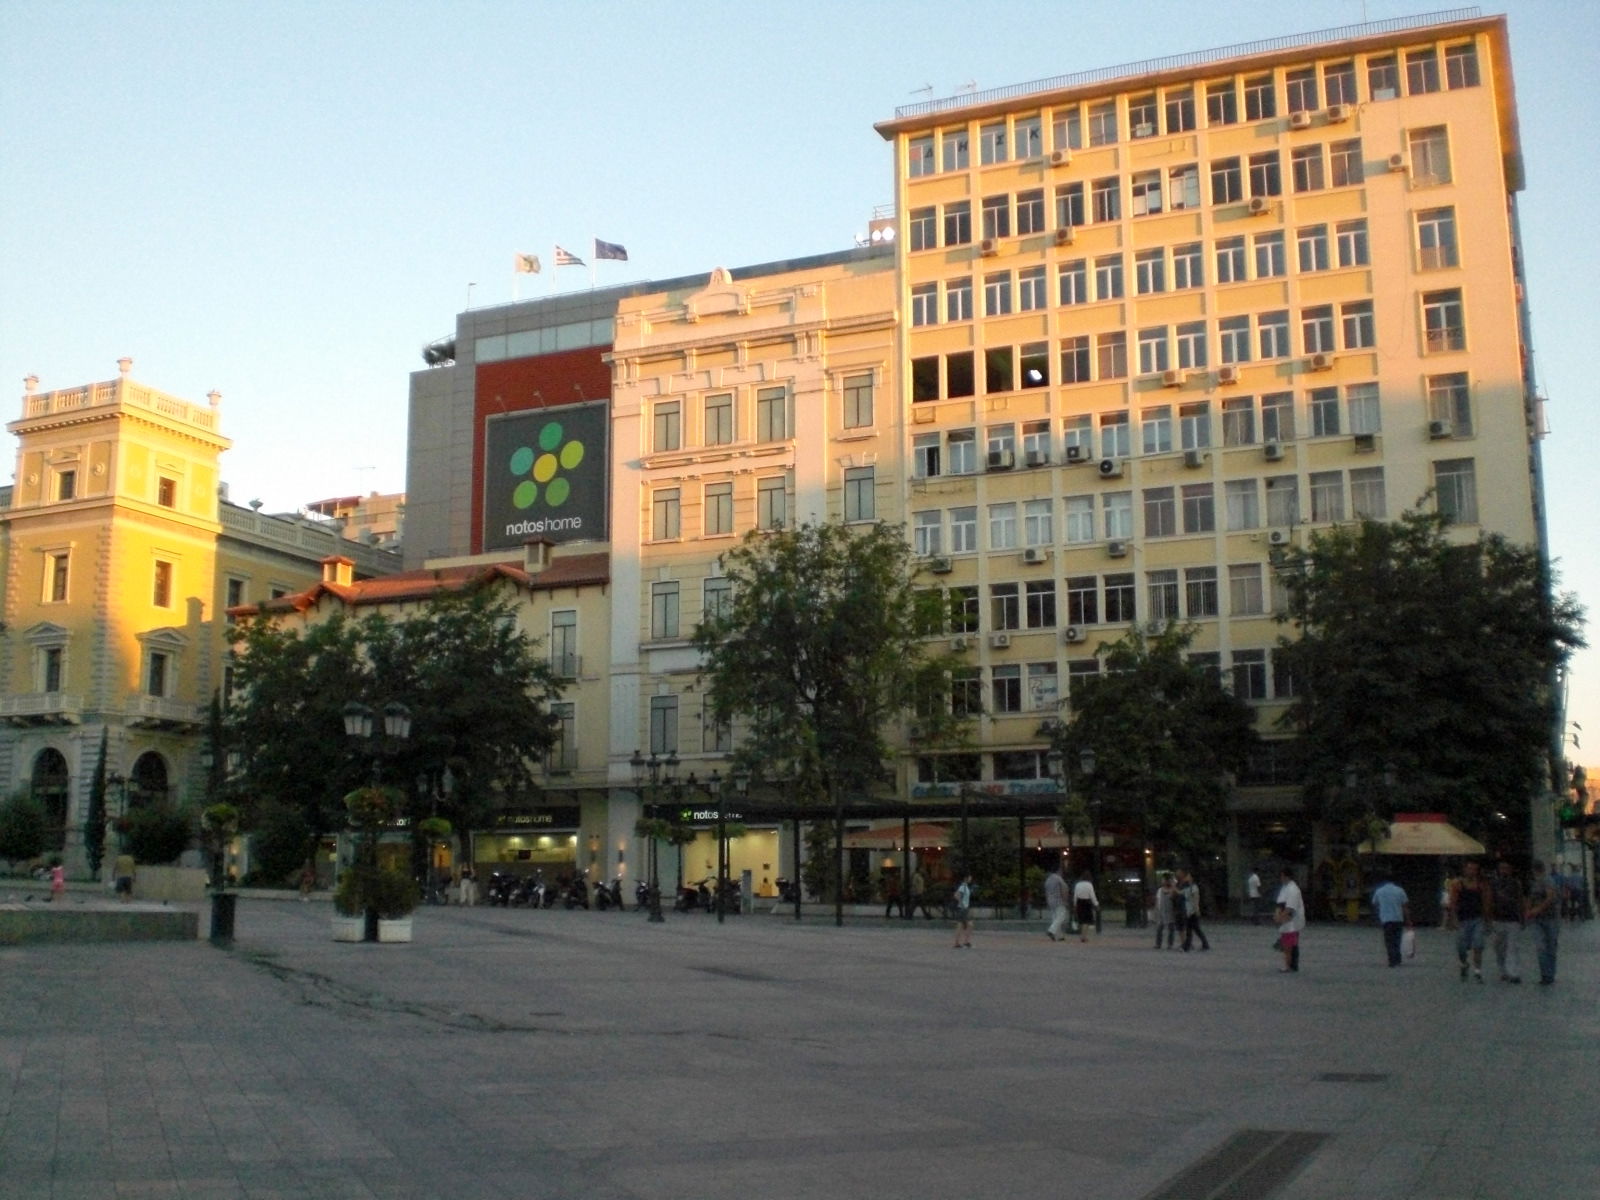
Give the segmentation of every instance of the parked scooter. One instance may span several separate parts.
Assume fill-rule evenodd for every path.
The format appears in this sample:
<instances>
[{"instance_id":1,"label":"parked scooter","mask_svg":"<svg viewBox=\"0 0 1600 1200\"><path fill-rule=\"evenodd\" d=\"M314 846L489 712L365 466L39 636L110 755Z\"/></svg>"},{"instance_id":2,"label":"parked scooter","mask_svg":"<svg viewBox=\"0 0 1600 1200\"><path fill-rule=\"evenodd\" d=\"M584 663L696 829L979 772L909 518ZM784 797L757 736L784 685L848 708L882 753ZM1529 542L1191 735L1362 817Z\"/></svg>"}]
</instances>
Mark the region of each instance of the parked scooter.
<instances>
[{"instance_id":1,"label":"parked scooter","mask_svg":"<svg viewBox=\"0 0 1600 1200\"><path fill-rule=\"evenodd\" d=\"M642 879L636 883L635 892L635 909L641 911L650 908L650 890L647 883Z\"/></svg>"},{"instance_id":2,"label":"parked scooter","mask_svg":"<svg viewBox=\"0 0 1600 1200\"><path fill-rule=\"evenodd\" d=\"M611 891L604 882L597 880L593 886L593 906L598 911L607 911L614 907L614 903Z\"/></svg>"},{"instance_id":3,"label":"parked scooter","mask_svg":"<svg viewBox=\"0 0 1600 1200\"><path fill-rule=\"evenodd\" d=\"M569 910L580 907L586 910L590 907L588 886L583 877L579 876L572 879L566 889L563 902L565 908Z\"/></svg>"},{"instance_id":4,"label":"parked scooter","mask_svg":"<svg viewBox=\"0 0 1600 1200\"><path fill-rule=\"evenodd\" d=\"M497 905L509 908L516 885L516 879L511 874L495 871L491 873L485 895L485 902L491 906Z\"/></svg>"},{"instance_id":5,"label":"parked scooter","mask_svg":"<svg viewBox=\"0 0 1600 1200\"><path fill-rule=\"evenodd\" d=\"M512 897L512 904L520 907L525 905L531 908L538 908L542 906L543 900L544 885L542 874L536 873L521 880Z\"/></svg>"}]
</instances>

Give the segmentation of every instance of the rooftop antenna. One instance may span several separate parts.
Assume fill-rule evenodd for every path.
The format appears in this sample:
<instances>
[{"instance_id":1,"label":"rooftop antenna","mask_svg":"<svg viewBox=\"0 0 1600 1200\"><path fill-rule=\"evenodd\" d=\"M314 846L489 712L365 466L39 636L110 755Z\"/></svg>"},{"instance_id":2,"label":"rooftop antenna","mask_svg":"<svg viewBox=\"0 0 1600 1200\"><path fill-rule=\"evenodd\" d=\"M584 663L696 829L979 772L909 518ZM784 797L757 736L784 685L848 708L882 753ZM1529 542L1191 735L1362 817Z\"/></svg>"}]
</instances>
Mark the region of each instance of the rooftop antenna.
<instances>
[{"instance_id":1,"label":"rooftop antenna","mask_svg":"<svg viewBox=\"0 0 1600 1200\"><path fill-rule=\"evenodd\" d=\"M978 89L975 80L969 80L968 82L955 88L957 94L969 94L973 93Z\"/></svg>"},{"instance_id":2,"label":"rooftop antenna","mask_svg":"<svg viewBox=\"0 0 1600 1200\"><path fill-rule=\"evenodd\" d=\"M933 86L930 82L921 87L911 91L910 95L925 95L931 98L933 91Z\"/></svg>"}]
</instances>

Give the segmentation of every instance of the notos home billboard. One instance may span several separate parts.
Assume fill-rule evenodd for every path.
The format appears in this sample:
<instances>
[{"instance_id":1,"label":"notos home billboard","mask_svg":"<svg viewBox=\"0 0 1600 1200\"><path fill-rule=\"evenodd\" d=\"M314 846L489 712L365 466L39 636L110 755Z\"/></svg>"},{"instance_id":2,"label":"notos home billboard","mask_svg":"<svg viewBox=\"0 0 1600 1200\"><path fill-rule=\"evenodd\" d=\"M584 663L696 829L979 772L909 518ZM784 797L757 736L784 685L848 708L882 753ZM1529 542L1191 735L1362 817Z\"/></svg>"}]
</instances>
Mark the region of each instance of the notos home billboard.
<instances>
[{"instance_id":1,"label":"notos home billboard","mask_svg":"<svg viewBox=\"0 0 1600 1200\"><path fill-rule=\"evenodd\" d=\"M508 414L488 420L485 431L483 550L517 547L535 537L554 542L606 539L607 508L607 404L603 402Z\"/></svg>"}]
</instances>

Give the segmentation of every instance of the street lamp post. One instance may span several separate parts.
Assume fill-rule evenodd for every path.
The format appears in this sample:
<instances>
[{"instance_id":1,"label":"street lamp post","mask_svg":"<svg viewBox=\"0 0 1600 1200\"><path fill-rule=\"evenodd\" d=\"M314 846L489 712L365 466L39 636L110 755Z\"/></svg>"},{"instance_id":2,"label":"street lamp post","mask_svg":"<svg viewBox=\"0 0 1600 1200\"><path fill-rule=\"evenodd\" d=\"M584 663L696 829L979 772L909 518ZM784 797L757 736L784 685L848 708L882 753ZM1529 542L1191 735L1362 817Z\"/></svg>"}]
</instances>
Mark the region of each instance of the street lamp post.
<instances>
[{"instance_id":1,"label":"street lamp post","mask_svg":"<svg viewBox=\"0 0 1600 1200\"><path fill-rule=\"evenodd\" d=\"M664 759L653 751L647 760L637 748L630 760L636 789L648 795L647 807L652 823L657 819L660 789L673 786L679 761L675 753L670 751ZM650 912L648 920L652 923L663 923L658 867L658 837L652 836L649 843L649 869L650 877L649 892Z\"/></svg>"},{"instance_id":2,"label":"street lamp post","mask_svg":"<svg viewBox=\"0 0 1600 1200\"><path fill-rule=\"evenodd\" d=\"M371 758L370 790L377 791L381 783L381 763L385 755L394 753L409 736L411 727L411 712L402 702L388 701L381 709L382 726L376 724L374 709L353 699L342 710L344 730L351 743ZM363 831L360 853L362 867L369 872L375 872L378 864L377 850L381 827L374 821ZM369 901L365 906L363 941L378 942L378 909Z\"/></svg>"},{"instance_id":3,"label":"street lamp post","mask_svg":"<svg viewBox=\"0 0 1600 1200\"><path fill-rule=\"evenodd\" d=\"M1085 780L1085 787L1091 797L1089 804L1093 818L1093 834L1095 846L1093 885L1097 902L1095 909L1096 934L1103 932L1103 901L1101 893L1103 874L1103 844L1101 828L1102 801L1094 792L1091 783L1096 764L1096 756L1093 748L1085 748L1080 751L1079 760L1080 770Z\"/></svg>"},{"instance_id":4,"label":"street lamp post","mask_svg":"<svg viewBox=\"0 0 1600 1200\"><path fill-rule=\"evenodd\" d=\"M750 783L750 774L742 768L734 771L726 782L718 781L715 771L713 775L717 797L717 829L718 851L716 909L719 925L725 921L725 895L727 890L729 869L726 834L726 794L730 785L740 797L742 814Z\"/></svg>"}]
</instances>

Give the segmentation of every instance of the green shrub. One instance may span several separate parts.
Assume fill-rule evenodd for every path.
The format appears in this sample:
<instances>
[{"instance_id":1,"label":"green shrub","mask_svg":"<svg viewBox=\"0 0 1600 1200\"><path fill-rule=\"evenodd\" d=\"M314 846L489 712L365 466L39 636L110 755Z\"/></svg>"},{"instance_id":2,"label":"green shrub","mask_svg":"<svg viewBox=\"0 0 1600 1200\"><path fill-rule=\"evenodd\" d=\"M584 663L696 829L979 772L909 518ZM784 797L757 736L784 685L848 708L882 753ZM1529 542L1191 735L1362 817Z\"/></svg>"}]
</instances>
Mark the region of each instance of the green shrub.
<instances>
[{"instance_id":1,"label":"green shrub","mask_svg":"<svg viewBox=\"0 0 1600 1200\"><path fill-rule=\"evenodd\" d=\"M297 881L307 859L311 844L312 831L300 812L277 804L265 807L256 821L251 844L252 877L258 878L268 886L278 886Z\"/></svg>"},{"instance_id":2,"label":"green shrub","mask_svg":"<svg viewBox=\"0 0 1600 1200\"><path fill-rule=\"evenodd\" d=\"M190 844L192 831L189 818L184 814L165 806L148 805L132 809L122 821L124 851L133 855L137 862L154 866L172 864Z\"/></svg>"},{"instance_id":3,"label":"green shrub","mask_svg":"<svg viewBox=\"0 0 1600 1200\"><path fill-rule=\"evenodd\" d=\"M27 793L23 791L0 806L0 858L12 863L33 859L42 854L48 843L44 808Z\"/></svg>"},{"instance_id":4,"label":"green shrub","mask_svg":"<svg viewBox=\"0 0 1600 1200\"><path fill-rule=\"evenodd\" d=\"M406 916L413 912L420 899L419 890L415 882L402 872L383 868L352 867L341 875L334 897L336 911L345 916L362 916L369 905L376 909L381 919L393 919Z\"/></svg>"}]
</instances>

